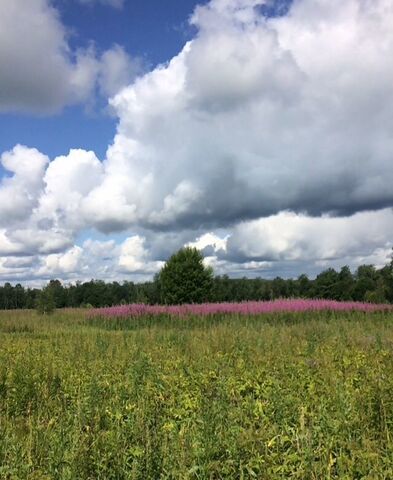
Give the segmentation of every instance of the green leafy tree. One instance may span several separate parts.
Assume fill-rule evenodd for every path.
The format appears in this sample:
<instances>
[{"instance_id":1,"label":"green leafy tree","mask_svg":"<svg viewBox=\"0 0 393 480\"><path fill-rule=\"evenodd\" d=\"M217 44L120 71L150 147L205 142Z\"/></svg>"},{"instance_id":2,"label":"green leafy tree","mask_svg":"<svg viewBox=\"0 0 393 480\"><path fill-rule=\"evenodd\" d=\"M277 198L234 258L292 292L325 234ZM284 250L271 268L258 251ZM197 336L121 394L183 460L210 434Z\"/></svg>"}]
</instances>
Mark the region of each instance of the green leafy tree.
<instances>
[{"instance_id":1,"label":"green leafy tree","mask_svg":"<svg viewBox=\"0 0 393 480\"><path fill-rule=\"evenodd\" d=\"M316 278L314 282L314 293L317 298L332 299L338 300L337 295L337 284L339 279L339 275L333 268L329 268L319 274Z\"/></svg>"},{"instance_id":2,"label":"green leafy tree","mask_svg":"<svg viewBox=\"0 0 393 480\"><path fill-rule=\"evenodd\" d=\"M385 288L385 292L386 300L392 303L393 303L393 262L389 265L387 265L382 268L379 272L380 277L383 283Z\"/></svg>"},{"instance_id":3,"label":"green leafy tree","mask_svg":"<svg viewBox=\"0 0 393 480\"><path fill-rule=\"evenodd\" d=\"M372 265L360 265L357 270L355 275L356 281L355 287L353 291L353 296L354 300L358 301L362 301L366 300L366 292L373 292L377 290L377 285L378 275L374 266Z\"/></svg>"},{"instance_id":4,"label":"green leafy tree","mask_svg":"<svg viewBox=\"0 0 393 480\"><path fill-rule=\"evenodd\" d=\"M53 294L56 309L57 308L63 308L66 306L67 302L67 292L59 280L55 279L51 279L47 287Z\"/></svg>"},{"instance_id":5,"label":"green leafy tree","mask_svg":"<svg viewBox=\"0 0 393 480\"><path fill-rule=\"evenodd\" d=\"M201 303L210 299L213 285L213 272L211 268L204 265L203 260L203 256L198 249L190 247L186 247L181 249L170 257L157 277L155 282L158 282L162 301L167 304Z\"/></svg>"},{"instance_id":6,"label":"green leafy tree","mask_svg":"<svg viewBox=\"0 0 393 480\"><path fill-rule=\"evenodd\" d=\"M354 287L355 283L353 276L349 267L344 265L341 269L338 275L338 281L335 287L334 296L337 300L346 301L351 300Z\"/></svg>"},{"instance_id":7,"label":"green leafy tree","mask_svg":"<svg viewBox=\"0 0 393 480\"><path fill-rule=\"evenodd\" d=\"M312 282L308 277L306 274L302 274L297 278L298 290L299 296L303 298L307 298L312 295L311 294Z\"/></svg>"},{"instance_id":8,"label":"green leafy tree","mask_svg":"<svg viewBox=\"0 0 393 480\"><path fill-rule=\"evenodd\" d=\"M387 301L387 288L383 280L383 279L382 275L381 277L377 279L375 289L371 291L370 290L365 293L365 295L364 300L371 303L386 303Z\"/></svg>"},{"instance_id":9,"label":"green leafy tree","mask_svg":"<svg viewBox=\"0 0 393 480\"><path fill-rule=\"evenodd\" d=\"M51 314L55 310L56 306L53 289L47 286L41 290L37 298L36 305L36 309L38 313L43 314Z\"/></svg>"}]
</instances>

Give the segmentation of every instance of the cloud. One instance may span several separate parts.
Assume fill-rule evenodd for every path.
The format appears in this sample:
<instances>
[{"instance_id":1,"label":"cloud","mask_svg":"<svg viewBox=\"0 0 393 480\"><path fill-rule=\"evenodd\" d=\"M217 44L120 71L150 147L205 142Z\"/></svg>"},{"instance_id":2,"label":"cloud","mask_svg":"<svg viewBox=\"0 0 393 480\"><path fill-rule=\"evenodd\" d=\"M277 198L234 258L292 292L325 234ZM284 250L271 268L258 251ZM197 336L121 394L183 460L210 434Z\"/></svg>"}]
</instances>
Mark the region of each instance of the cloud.
<instances>
[{"instance_id":1,"label":"cloud","mask_svg":"<svg viewBox=\"0 0 393 480\"><path fill-rule=\"evenodd\" d=\"M118 93L121 89L125 87L143 71L143 63L139 58L131 59L124 49L124 48L118 45L114 45L113 47L102 54L100 61L100 68L98 82L101 90L104 96L109 97L113 96Z\"/></svg>"},{"instance_id":2,"label":"cloud","mask_svg":"<svg viewBox=\"0 0 393 480\"><path fill-rule=\"evenodd\" d=\"M92 67L89 63L89 53L79 52L77 59L73 60L66 38L66 31L60 20L58 13L46 0L33 0L26 2L19 0L3 0L0 5L0 55L2 66L0 74L0 111L54 111L60 109L63 105L77 100L91 89L91 71ZM83 93L78 93L81 88Z\"/></svg>"},{"instance_id":3,"label":"cloud","mask_svg":"<svg viewBox=\"0 0 393 480\"><path fill-rule=\"evenodd\" d=\"M149 261L149 253L145 246L145 238L136 235L125 240L121 246L118 266L124 271L131 273L155 273L163 266L163 262L155 262Z\"/></svg>"},{"instance_id":4,"label":"cloud","mask_svg":"<svg viewBox=\"0 0 393 480\"><path fill-rule=\"evenodd\" d=\"M68 228L75 231L88 225L89 221L84 216L83 204L85 199L94 188L102 181L103 175L103 169L102 165L93 152L89 152L78 149L72 149L67 156L56 157L50 164L46 171L44 178L45 187L40 198L39 206L35 212L34 216L35 221L41 224L45 222L53 227L64 228Z\"/></svg>"},{"instance_id":5,"label":"cloud","mask_svg":"<svg viewBox=\"0 0 393 480\"><path fill-rule=\"evenodd\" d=\"M147 183L142 199L135 195L130 202L135 208L135 220L151 228L220 227L246 219L268 216L287 209L317 215L328 213L343 215L369 209L377 209L392 205L393 195L390 187L393 179L390 119L393 111L389 93L393 75L393 30L386 27L393 25L393 11L381 0L371 3L349 0L344 7L338 2L299 0L285 17L267 19L255 8L261 1L215 1L197 9L192 20L199 32L171 62L137 79L134 83L110 100L119 117L118 132L106 162L111 165L113 149L123 159L128 177L138 184Z\"/></svg>"},{"instance_id":6,"label":"cloud","mask_svg":"<svg viewBox=\"0 0 393 480\"><path fill-rule=\"evenodd\" d=\"M4 256L13 255L19 253L21 250L21 246L17 244L8 238L7 233L5 229L1 230L0 231L0 255Z\"/></svg>"},{"instance_id":7,"label":"cloud","mask_svg":"<svg viewBox=\"0 0 393 480\"><path fill-rule=\"evenodd\" d=\"M69 231L55 228L48 230L39 228L39 226L32 225L26 228L7 229L4 236L10 247L12 249L11 252L22 256L38 254L48 254L62 252L73 244L73 235Z\"/></svg>"},{"instance_id":8,"label":"cloud","mask_svg":"<svg viewBox=\"0 0 393 480\"><path fill-rule=\"evenodd\" d=\"M271 217L240 223L228 232L207 232L188 241L184 240L193 236L192 232L183 232L180 236L170 232L158 234L147 232L128 236L122 241L89 239L78 245L73 245L71 241L56 251L55 246L56 239L30 232L21 232L10 240L0 231L0 278L4 281L21 281L27 283L57 278L67 281L86 280L97 278L110 281L126 279L136 281L149 279L162 267L163 263L174 250L184 245L195 246L203 251L206 264L212 266L216 274L228 274L232 276L294 277L303 272L313 276L328 267L339 268L346 264L353 269L362 264L373 264L380 267L390 262L393 230L393 209L387 209L377 212L363 212L350 217L309 217L288 212L283 212Z\"/></svg>"},{"instance_id":9,"label":"cloud","mask_svg":"<svg viewBox=\"0 0 393 480\"><path fill-rule=\"evenodd\" d=\"M66 252L61 254L55 254L49 255L44 259L44 264L38 272L38 276L57 276L69 273L75 272L78 268L82 253L82 248L75 246Z\"/></svg>"},{"instance_id":10,"label":"cloud","mask_svg":"<svg viewBox=\"0 0 393 480\"><path fill-rule=\"evenodd\" d=\"M217 273L260 275L271 277L276 275L295 276L304 271L313 275L325 268L330 267L339 268L346 264L353 268L363 264L373 264L381 267L390 262L393 233L393 209L386 209L378 211L358 213L349 217L312 217L291 212L283 212L270 217L239 223L225 236L219 236L210 231L187 245L195 246L204 252L207 263L213 266Z\"/></svg>"},{"instance_id":11,"label":"cloud","mask_svg":"<svg viewBox=\"0 0 393 480\"><path fill-rule=\"evenodd\" d=\"M125 1L126 0L77 0L82 4L92 6L97 3L106 6L108 6L119 9L123 8Z\"/></svg>"},{"instance_id":12,"label":"cloud","mask_svg":"<svg viewBox=\"0 0 393 480\"><path fill-rule=\"evenodd\" d=\"M219 236L212 232L208 232L199 237L193 242L188 242L188 246L196 248L202 251L207 248L211 248L212 252L217 252L221 251L226 252L227 248L227 242L229 235L223 238L219 237Z\"/></svg>"},{"instance_id":13,"label":"cloud","mask_svg":"<svg viewBox=\"0 0 393 480\"><path fill-rule=\"evenodd\" d=\"M271 261L275 262L286 261L319 262L364 257L370 252L382 247L389 249L392 243L393 231L393 209L386 209L375 212L362 212L349 217L325 217L313 218L301 214L297 215L291 212L282 212L274 216L238 224L234 229L226 244L228 257L239 262L253 260Z\"/></svg>"},{"instance_id":14,"label":"cloud","mask_svg":"<svg viewBox=\"0 0 393 480\"><path fill-rule=\"evenodd\" d=\"M3 153L0 158L0 162L4 168L10 175L2 178L0 184L0 226L9 226L17 221L21 221L29 218L38 201L38 197L43 187L44 183L43 177L47 166L49 162L49 158L35 149L30 149L21 145L17 145L10 151Z\"/></svg>"},{"instance_id":15,"label":"cloud","mask_svg":"<svg viewBox=\"0 0 393 480\"><path fill-rule=\"evenodd\" d=\"M127 279L137 281L147 280L162 267L163 262L152 260L151 255L145 246L146 238L136 235L127 238L122 242L118 244L112 240L103 241L88 239L80 245L70 245L57 253L37 253L33 255L19 254L14 250L4 251L4 239L0 231L0 278L4 281L16 281L29 284L40 284L52 278L59 278L66 282L79 281L88 281L93 278L111 281L122 279Z\"/></svg>"},{"instance_id":16,"label":"cloud","mask_svg":"<svg viewBox=\"0 0 393 480\"><path fill-rule=\"evenodd\" d=\"M48 114L61 110L64 106L86 102L95 95L97 86L104 95L115 93L117 88L132 80L140 62L131 60L123 49L117 45L99 55L91 44L73 51L68 41L69 33L61 21L59 13L49 0L1 0L0 5L0 59L2 67L0 71L0 112L22 112ZM120 7L123 2L113 1L105 3Z\"/></svg>"},{"instance_id":17,"label":"cloud","mask_svg":"<svg viewBox=\"0 0 393 480\"><path fill-rule=\"evenodd\" d=\"M393 77L393 7L388 0L346 0L297 0L283 17L268 18L262 14L265 2L254 0L214 0L196 9L191 21L197 31L195 35L173 59L142 75L119 46L100 56L90 50L71 60L63 33L51 44L71 73L84 97L92 82L106 94L118 91L109 101L118 118L117 132L102 162L91 152L76 150L50 161L38 151L21 147L2 155L2 162L11 174L0 185L0 247L11 256L61 255L73 248L79 233L87 229L104 233L126 232L127 240L113 247L111 260L88 262L85 252L91 247L81 245L84 270L78 270L80 275L95 271L110 279L110 268L119 275L138 275L152 271L175 249L188 243L200 245L219 272L294 273L334 264L386 259L392 238L393 174L393 149L392 134L393 100L390 94ZM30 2L47 13L56 27L62 29L54 11L42 0ZM14 168L22 156L31 159Z\"/></svg>"}]
</instances>

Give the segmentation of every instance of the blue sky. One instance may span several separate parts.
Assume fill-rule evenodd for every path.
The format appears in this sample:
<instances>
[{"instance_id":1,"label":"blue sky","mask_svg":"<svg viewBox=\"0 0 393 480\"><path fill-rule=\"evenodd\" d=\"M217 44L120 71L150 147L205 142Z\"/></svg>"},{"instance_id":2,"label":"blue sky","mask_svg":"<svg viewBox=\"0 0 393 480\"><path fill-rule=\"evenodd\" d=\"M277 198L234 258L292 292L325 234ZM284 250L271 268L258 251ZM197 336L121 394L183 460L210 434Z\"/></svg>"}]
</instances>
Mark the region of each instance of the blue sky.
<instances>
[{"instance_id":1,"label":"blue sky","mask_svg":"<svg viewBox=\"0 0 393 480\"><path fill-rule=\"evenodd\" d=\"M3 0L0 5L0 260L0 280L39 285L54 277L67 282L92 278L141 280L151 277L173 251L188 243L201 248L216 272L237 276L296 276L303 272L314 275L323 268L366 263L382 265L389 260L393 232L392 193L393 170L390 122L393 112L390 90L393 79L393 10L387 0L364 4L361 0L273 0L163 0L30 0Z\"/></svg>"}]
</instances>

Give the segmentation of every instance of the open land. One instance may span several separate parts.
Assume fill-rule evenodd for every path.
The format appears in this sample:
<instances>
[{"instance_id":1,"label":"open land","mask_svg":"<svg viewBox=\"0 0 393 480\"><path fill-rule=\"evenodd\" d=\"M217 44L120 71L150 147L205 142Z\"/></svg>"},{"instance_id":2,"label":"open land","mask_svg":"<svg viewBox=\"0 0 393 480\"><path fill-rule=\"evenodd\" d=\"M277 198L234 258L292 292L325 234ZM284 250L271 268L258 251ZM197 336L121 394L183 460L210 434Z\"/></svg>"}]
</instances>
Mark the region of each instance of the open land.
<instances>
[{"instance_id":1,"label":"open land","mask_svg":"<svg viewBox=\"0 0 393 480\"><path fill-rule=\"evenodd\" d=\"M0 479L218 479L222 478L297 479L393 479L393 312L346 311L273 312L261 314L217 313L198 315L147 314L133 317L92 316L86 310L59 310L52 315L40 315L31 311L0 312Z\"/></svg>"}]
</instances>

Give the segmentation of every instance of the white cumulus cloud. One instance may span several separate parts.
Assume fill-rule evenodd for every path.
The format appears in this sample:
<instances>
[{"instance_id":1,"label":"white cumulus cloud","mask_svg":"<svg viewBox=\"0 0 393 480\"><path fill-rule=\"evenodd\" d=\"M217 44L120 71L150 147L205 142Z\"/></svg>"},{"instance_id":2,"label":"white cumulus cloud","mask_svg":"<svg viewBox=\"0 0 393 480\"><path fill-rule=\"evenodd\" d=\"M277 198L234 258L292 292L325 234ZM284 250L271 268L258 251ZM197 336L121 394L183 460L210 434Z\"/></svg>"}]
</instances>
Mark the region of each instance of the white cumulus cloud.
<instances>
[{"instance_id":1,"label":"white cumulus cloud","mask_svg":"<svg viewBox=\"0 0 393 480\"><path fill-rule=\"evenodd\" d=\"M163 266L163 262L155 262L149 261L149 253L145 246L145 238L136 235L128 238L122 243L119 261L119 267L125 271L131 273L155 273Z\"/></svg>"},{"instance_id":2,"label":"white cumulus cloud","mask_svg":"<svg viewBox=\"0 0 393 480\"><path fill-rule=\"evenodd\" d=\"M8 172L9 176L4 176L0 182L0 226L9 226L16 221L24 220L30 217L34 208L37 204L39 196L42 190L44 183L43 177L47 166L49 162L49 158L35 149L31 149L17 144L11 151L5 152L0 156L0 161L4 169Z\"/></svg>"},{"instance_id":3,"label":"white cumulus cloud","mask_svg":"<svg viewBox=\"0 0 393 480\"><path fill-rule=\"evenodd\" d=\"M76 50L72 49L69 42L69 32L61 21L58 11L50 0L0 0L0 112L23 112L47 114L61 110L65 106L88 101L95 93L97 85L104 95L116 93L116 88L120 88L133 79L140 65L139 61L131 59L122 48L116 45L99 55L90 44ZM104 3L119 7L123 4L118 0L109 0Z\"/></svg>"},{"instance_id":4,"label":"white cumulus cloud","mask_svg":"<svg viewBox=\"0 0 393 480\"><path fill-rule=\"evenodd\" d=\"M363 257L381 247L389 248L392 243L393 233L393 209L385 209L375 212L362 212L349 217L320 217L314 218L289 212L282 212L273 216L239 224L234 229L227 242L227 249L231 258L276 261L301 261L306 262L336 260L352 257L352 258Z\"/></svg>"}]
</instances>

